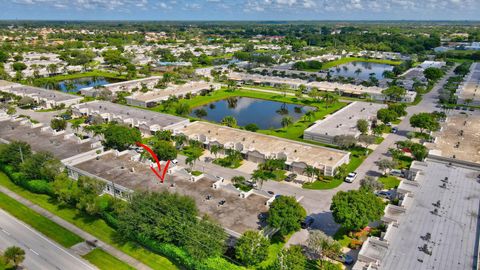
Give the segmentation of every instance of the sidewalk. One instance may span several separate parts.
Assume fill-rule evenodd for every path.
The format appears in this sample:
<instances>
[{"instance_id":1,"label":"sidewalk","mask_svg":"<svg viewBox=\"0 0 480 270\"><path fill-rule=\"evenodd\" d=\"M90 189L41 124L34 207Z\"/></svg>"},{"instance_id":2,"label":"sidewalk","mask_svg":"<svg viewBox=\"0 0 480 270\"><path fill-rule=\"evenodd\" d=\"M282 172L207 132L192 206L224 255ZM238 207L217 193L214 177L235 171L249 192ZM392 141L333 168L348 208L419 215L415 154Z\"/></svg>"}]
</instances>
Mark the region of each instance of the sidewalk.
<instances>
[{"instance_id":1,"label":"sidewalk","mask_svg":"<svg viewBox=\"0 0 480 270\"><path fill-rule=\"evenodd\" d=\"M5 194L21 203L43 216L48 218L54 222L73 232L81 237L86 240L93 240L97 238L66 221L33 203L2 186L0 186L0 192ZM113 256L123 261L133 267L137 269L146 270L151 268L145 265L139 261L122 252L108 244L107 244L100 240L97 241L97 246L101 248Z\"/></svg>"}]
</instances>

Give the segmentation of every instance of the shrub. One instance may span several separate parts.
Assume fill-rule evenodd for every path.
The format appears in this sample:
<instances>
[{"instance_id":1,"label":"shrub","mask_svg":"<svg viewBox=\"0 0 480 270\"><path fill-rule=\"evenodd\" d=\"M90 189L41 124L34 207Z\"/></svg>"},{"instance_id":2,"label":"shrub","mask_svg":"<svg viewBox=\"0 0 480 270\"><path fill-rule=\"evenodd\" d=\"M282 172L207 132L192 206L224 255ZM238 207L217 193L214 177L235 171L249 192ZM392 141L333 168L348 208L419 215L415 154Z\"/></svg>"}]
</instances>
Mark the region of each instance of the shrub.
<instances>
[{"instance_id":1,"label":"shrub","mask_svg":"<svg viewBox=\"0 0 480 270\"><path fill-rule=\"evenodd\" d=\"M26 184L25 185L28 190L34 193L41 194L53 195L53 191L51 186L48 181L42 180L33 180L26 182Z\"/></svg>"}]
</instances>

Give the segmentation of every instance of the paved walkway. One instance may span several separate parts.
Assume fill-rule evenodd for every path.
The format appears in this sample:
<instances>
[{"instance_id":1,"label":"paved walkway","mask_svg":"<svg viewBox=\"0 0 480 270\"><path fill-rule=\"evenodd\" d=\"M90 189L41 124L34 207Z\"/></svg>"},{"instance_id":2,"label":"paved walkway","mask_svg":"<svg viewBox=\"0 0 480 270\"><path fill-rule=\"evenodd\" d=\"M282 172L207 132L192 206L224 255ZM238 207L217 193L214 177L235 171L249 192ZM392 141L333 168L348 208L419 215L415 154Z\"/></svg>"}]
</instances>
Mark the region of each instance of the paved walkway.
<instances>
[{"instance_id":1,"label":"paved walkway","mask_svg":"<svg viewBox=\"0 0 480 270\"><path fill-rule=\"evenodd\" d=\"M108 244L104 242L99 240L95 237L72 224L57 216L22 197L8 189L4 187L0 186L0 192L5 194L21 203L43 216L51 220L74 233L87 240L92 240L97 239L97 246L101 248L105 251L117 258L138 269L143 270L152 269L139 261L133 258Z\"/></svg>"}]
</instances>

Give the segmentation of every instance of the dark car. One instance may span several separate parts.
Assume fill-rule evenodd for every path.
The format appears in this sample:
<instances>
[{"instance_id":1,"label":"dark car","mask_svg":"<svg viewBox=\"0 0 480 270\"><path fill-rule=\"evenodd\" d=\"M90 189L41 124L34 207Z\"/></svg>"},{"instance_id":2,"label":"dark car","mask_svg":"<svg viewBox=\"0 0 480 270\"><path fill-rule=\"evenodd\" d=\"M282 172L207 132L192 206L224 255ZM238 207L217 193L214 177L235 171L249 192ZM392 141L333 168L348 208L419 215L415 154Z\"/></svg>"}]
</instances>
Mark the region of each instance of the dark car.
<instances>
[{"instance_id":1,"label":"dark car","mask_svg":"<svg viewBox=\"0 0 480 270\"><path fill-rule=\"evenodd\" d=\"M353 264L354 260L353 257L347 254L342 254L340 255L335 259L347 265L349 265Z\"/></svg>"},{"instance_id":2,"label":"dark car","mask_svg":"<svg viewBox=\"0 0 480 270\"><path fill-rule=\"evenodd\" d=\"M289 175L285 178L286 183L287 182L291 182L295 180L297 176L298 175L293 173Z\"/></svg>"},{"instance_id":3,"label":"dark car","mask_svg":"<svg viewBox=\"0 0 480 270\"><path fill-rule=\"evenodd\" d=\"M274 192L272 191L267 191L268 194L273 195L274 195Z\"/></svg>"},{"instance_id":4,"label":"dark car","mask_svg":"<svg viewBox=\"0 0 480 270\"><path fill-rule=\"evenodd\" d=\"M305 229L311 226L314 222L314 218L309 216L307 216L305 220L301 222L301 228L304 229Z\"/></svg>"}]
</instances>

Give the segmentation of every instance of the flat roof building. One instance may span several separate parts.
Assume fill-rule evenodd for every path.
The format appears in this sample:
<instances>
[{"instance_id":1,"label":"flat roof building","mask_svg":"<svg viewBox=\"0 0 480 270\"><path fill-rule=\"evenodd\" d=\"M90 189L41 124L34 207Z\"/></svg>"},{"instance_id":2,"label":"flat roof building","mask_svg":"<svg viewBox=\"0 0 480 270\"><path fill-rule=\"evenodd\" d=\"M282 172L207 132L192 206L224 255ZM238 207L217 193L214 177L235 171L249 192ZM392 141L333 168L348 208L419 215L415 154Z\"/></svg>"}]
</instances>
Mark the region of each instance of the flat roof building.
<instances>
[{"instance_id":1,"label":"flat roof building","mask_svg":"<svg viewBox=\"0 0 480 270\"><path fill-rule=\"evenodd\" d=\"M429 155L433 155L473 162L480 163L480 115L476 112L464 112L466 113L448 115L446 121L443 123L440 131L434 133L435 141L434 143L428 143L426 146L431 150Z\"/></svg>"},{"instance_id":2,"label":"flat roof building","mask_svg":"<svg viewBox=\"0 0 480 270\"><path fill-rule=\"evenodd\" d=\"M244 159L257 163L261 163L270 158L281 159L286 159L287 169L296 173L303 174L306 167L308 165L318 168L326 175L331 176L335 174L335 170L340 166L349 162L349 152L303 143L243 130L236 129L205 122L197 121L184 126L180 126L174 130L174 134L183 134L192 139L202 142L207 148L213 145L220 145L227 149L234 149L241 152Z\"/></svg>"},{"instance_id":3,"label":"flat roof building","mask_svg":"<svg viewBox=\"0 0 480 270\"><path fill-rule=\"evenodd\" d=\"M174 96L178 97L186 95L187 93L196 94L204 90L216 90L220 88L219 84L202 81L195 81L180 85L176 85L170 86L165 89L155 89L146 93L138 92L135 93L130 96L126 97L127 104L142 107L152 107L156 105L159 101L167 100L170 96Z\"/></svg>"},{"instance_id":4,"label":"flat roof building","mask_svg":"<svg viewBox=\"0 0 480 270\"><path fill-rule=\"evenodd\" d=\"M247 84L269 85L267 86L277 87L281 85L286 85L292 89L298 89L300 85L304 85L308 91L313 88L317 88L321 91L334 92L344 95L344 94L361 97L366 96L374 100L383 101L389 99L381 92L387 88L384 88L375 86L367 87L362 85L346 84L336 82L318 81L313 81L311 82L306 80L286 78L274 76L266 76L254 74L250 74L233 72L229 74L229 78L232 80ZM401 102L413 102L416 96L416 92L411 91L407 91L406 95L402 98Z\"/></svg>"},{"instance_id":5,"label":"flat roof building","mask_svg":"<svg viewBox=\"0 0 480 270\"><path fill-rule=\"evenodd\" d=\"M80 103L83 97L76 96L58 91L35 87L16 84L3 81L0 81L0 91L7 92L19 96L24 97L28 97L32 98L42 107L46 108L50 108L58 106L63 104L67 107L76 104Z\"/></svg>"},{"instance_id":6,"label":"flat roof building","mask_svg":"<svg viewBox=\"0 0 480 270\"><path fill-rule=\"evenodd\" d=\"M370 237L363 245L359 254L358 260L353 269L358 270L374 269L383 270L445 269L452 270L478 269L479 237L480 184L478 178L480 171L480 165L475 165L429 158L424 162L414 161L410 169L410 180L403 180L398 189L400 201L400 206L390 205L385 210L386 218L382 219L387 226L386 232L382 233L381 237Z\"/></svg>"},{"instance_id":7,"label":"flat roof building","mask_svg":"<svg viewBox=\"0 0 480 270\"><path fill-rule=\"evenodd\" d=\"M363 119L370 122L376 118L377 110L388 107L384 104L381 104L355 101L351 103L333 114L329 115L324 119L318 120L311 126L304 131L304 139L309 140L316 141L328 144L334 144L334 137L341 135L351 135L356 138L361 134L357 127L357 120Z\"/></svg>"},{"instance_id":8,"label":"flat roof building","mask_svg":"<svg viewBox=\"0 0 480 270\"><path fill-rule=\"evenodd\" d=\"M73 115L78 117L83 116L97 115L102 117L105 121L115 121L119 123L129 124L129 126L138 128L142 133L144 135L148 136L152 135L157 131L168 129L173 129L175 126L189 124L189 120L181 117L165 114L150 111L112 103L103 101L93 101L86 103L78 104L72 108Z\"/></svg>"}]
</instances>

